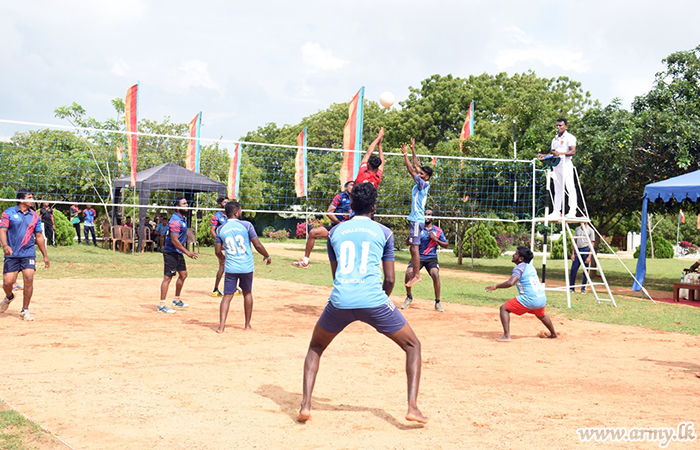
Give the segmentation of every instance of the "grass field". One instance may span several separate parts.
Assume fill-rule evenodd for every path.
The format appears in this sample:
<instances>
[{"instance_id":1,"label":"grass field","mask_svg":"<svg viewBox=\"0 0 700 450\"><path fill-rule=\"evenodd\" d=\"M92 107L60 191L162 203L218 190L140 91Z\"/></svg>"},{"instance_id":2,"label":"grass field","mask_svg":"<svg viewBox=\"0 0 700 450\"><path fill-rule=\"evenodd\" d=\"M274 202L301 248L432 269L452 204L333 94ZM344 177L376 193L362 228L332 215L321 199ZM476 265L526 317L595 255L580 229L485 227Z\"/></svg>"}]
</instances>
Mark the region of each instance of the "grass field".
<instances>
[{"instance_id":1,"label":"grass field","mask_svg":"<svg viewBox=\"0 0 700 450\"><path fill-rule=\"evenodd\" d=\"M548 292L548 313L555 316L606 323L636 326L696 335L700 334L700 308L662 303L654 304L636 297L616 296L617 309L606 303L598 304L591 294L573 296L572 308L566 308L566 297L564 293ZM125 254L88 246L50 248L51 270L37 270L37 278L149 278L162 276L162 257L161 253ZM442 301L449 303L460 303L475 306L497 307L514 294L515 290L486 293L483 288L489 283L473 278L474 273L500 276L507 280L513 267L508 255L492 260L475 258L473 270L470 258L465 258L461 267L451 253L439 253L441 267L463 272L465 277L442 275ZM318 243L312 257L312 266L307 270L294 269L289 265L296 259L289 254L301 254L301 242L289 241L282 246L282 252L279 245L269 248L275 259L270 267L262 265L260 257L256 258L256 277L297 282L318 286L331 286L332 279L323 244ZM683 268L689 265L687 261L671 260L648 260L647 288L671 291L673 283ZM187 260L189 277L213 277L217 262L212 248L202 248L198 260ZM616 259L604 259L603 263L606 275L611 285L629 287L632 283L631 277ZM394 295L403 295L403 288L400 282L409 259L408 251L397 252L397 282ZM563 261L548 260L547 280L563 280ZM433 299L432 283L426 276L424 281L414 288L414 298ZM637 260L627 260L626 265L634 272ZM535 264L539 271L542 262L535 259ZM155 301L158 290L154 285L153 294Z\"/></svg>"}]
</instances>

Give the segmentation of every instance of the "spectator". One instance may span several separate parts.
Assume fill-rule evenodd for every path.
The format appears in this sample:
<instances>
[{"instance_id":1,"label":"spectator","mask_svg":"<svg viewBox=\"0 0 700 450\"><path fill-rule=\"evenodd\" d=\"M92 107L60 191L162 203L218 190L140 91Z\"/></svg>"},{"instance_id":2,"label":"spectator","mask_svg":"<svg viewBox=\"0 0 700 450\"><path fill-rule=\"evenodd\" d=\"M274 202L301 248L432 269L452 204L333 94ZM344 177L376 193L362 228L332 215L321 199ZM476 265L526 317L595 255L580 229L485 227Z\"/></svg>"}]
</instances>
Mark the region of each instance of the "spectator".
<instances>
[{"instance_id":1,"label":"spectator","mask_svg":"<svg viewBox=\"0 0 700 450\"><path fill-rule=\"evenodd\" d=\"M47 243L55 247L56 247L55 236L55 225L53 211L48 202L44 202L39 212L41 219Z\"/></svg>"},{"instance_id":2,"label":"spectator","mask_svg":"<svg viewBox=\"0 0 700 450\"><path fill-rule=\"evenodd\" d=\"M70 215L70 221L74 228L76 233L79 245L81 242L80 219L80 213L81 211L77 204L72 204L69 211Z\"/></svg>"},{"instance_id":3,"label":"spectator","mask_svg":"<svg viewBox=\"0 0 700 450\"><path fill-rule=\"evenodd\" d=\"M85 211L83 209L83 215L84 221L83 228L85 239L85 244L89 246L89 235L91 232L94 246L97 247L95 229L94 225L94 221L98 213L91 207L93 206L87 203Z\"/></svg>"}]
</instances>

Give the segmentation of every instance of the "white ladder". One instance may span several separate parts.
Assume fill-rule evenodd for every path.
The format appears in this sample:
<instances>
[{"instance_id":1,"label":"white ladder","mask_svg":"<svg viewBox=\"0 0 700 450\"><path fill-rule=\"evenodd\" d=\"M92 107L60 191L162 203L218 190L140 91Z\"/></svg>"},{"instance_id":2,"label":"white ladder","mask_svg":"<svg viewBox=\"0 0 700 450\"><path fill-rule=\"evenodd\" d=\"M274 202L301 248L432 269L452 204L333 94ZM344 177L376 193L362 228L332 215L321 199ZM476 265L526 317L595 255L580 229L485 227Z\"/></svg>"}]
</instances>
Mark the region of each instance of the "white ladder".
<instances>
[{"instance_id":1,"label":"white ladder","mask_svg":"<svg viewBox=\"0 0 700 450\"><path fill-rule=\"evenodd\" d=\"M569 257L567 249L564 247L565 268L566 274L565 274L567 293L567 299L568 307L571 308L571 288L582 287L580 288L589 287L598 302L611 302L616 308L617 306L604 273L600 260L594 250L593 244L587 231L581 236L575 236L570 226L570 222L563 221L563 226L566 230L566 232L571 240L575 255L579 263L587 282L582 284L571 285L568 272L567 262ZM589 249L589 253L584 256L589 257L595 262L595 267L586 267L583 254L579 250L577 242L583 239ZM596 286L604 286L608 296L607 298L601 297L596 289ZM591 277L591 271L598 272L602 280L601 282L594 282ZM588 221L588 226L597 232Z\"/></svg>"}]
</instances>

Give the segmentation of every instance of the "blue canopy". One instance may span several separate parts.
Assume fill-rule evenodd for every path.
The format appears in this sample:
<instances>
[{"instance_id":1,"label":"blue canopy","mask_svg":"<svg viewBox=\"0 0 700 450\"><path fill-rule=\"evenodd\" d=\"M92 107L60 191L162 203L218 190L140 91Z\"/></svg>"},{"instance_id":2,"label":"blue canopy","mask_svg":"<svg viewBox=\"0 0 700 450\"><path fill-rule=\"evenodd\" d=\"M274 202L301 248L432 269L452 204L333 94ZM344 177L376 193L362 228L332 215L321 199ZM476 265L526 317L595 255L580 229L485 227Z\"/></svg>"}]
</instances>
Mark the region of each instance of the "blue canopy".
<instances>
[{"instance_id":1,"label":"blue canopy","mask_svg":"<svg viewBox=\"0 0 700 450\"><path fill-rule=\"evenodd\" d=\"M643 284L646 271L647 222L647 218L648 202L661 199L665 202L674 199L679 202L688 199L694 202L700 198L700 170L696 171L658 182L647 185L644 190L641 223L641 237L640 250L636 273L636 280L633 286L633 290L638 291L642 289L639 283Z\"/></svg>"}]
</instances>

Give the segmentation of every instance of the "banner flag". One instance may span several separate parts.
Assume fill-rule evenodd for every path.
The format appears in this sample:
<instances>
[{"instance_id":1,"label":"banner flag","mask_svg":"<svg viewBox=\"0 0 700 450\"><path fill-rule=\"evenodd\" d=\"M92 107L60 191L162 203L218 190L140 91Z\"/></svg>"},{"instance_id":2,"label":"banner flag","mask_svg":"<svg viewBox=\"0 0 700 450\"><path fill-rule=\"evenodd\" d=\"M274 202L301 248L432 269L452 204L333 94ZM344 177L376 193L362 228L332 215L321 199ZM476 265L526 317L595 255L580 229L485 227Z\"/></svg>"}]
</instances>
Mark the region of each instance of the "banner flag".
<instances>
[{"instance_id":1,"label":"banner flag","mask_svg":"<svg viewBox=\"0 0 700 450\"><path fill-rule=\"evenodd\" d=\"M344 186L346 182L355 180L359 171L360 162L362 157L363 108L364 91L364 85L357 93L349 103L348 112L348 119L344 127L343 136L343 147L344 149L340 177L341 186Z\"/></svg>"},{"instance_id":2,"label":"banner flag","mask_svg":"<svg viewBox=\"0 0 700 450\"><path fill-rule=\"evenodd\" d=\"M129 133L136 133L138 130L137 120L138 100L138 93L139 83L128 88L125 103L125 109L126 131ZM131 186L136 187L137 155L137 146L138 140L136 134L127 134L127 145L129 153L131 169Z\"/></svg>"},{"instance_id":3,"label":"banner flag","mask_svg":"<svg viewBox=\"0 0 700 450\"><path fill-rule=\"evenodd\" d=\"M297 140L298 150L295 159L295 189L297 197L305 197L308 195L307 164L307 127L304 127L303 131L298 135Z\"/></svg>"},{"instance_id":4,"label":"banner flag","mask_svg":"<svg viewBox=\"0 0 700 450\"><path fill-rule=\"evenodd\" d=\"M186 168L197 173L200 173L200 156L201 146L200 142L201 120L202 114L200 111L189 124L189 137L186 155Z\"/></svg>"},{"instance_id":5,"label":"banner flag","mask_svg":"<svg viewBox=\"0 0 700 450\"><path fill-rule=\"evenodd\" d=\"M228 198L233 200L234 199L239 200L240 175L241 155L240 144L237 142L230 164L228 176Z\"/></svg>"},{"instance_id":6,"label":"banner flag","mask_svg":"<svg viewBox=\"0 0 700 450\"><path fill-rule=\"evenodd\" d=\"M685 218L684 214L682 210L680 210L678 218L679 225L681 223L685 223Z\"/></svg>"},{"instance_id":7,"label":"banner flag","mask_svg":"<svg viewBox=\"0 0 700 450\"><path fill-rule=\"evenodd\" d=\"M472 99L463 127L460 134L460 151L462 150L463 140L468 138L474 134L474 103Z\"/></svg>"}]
</instances>

